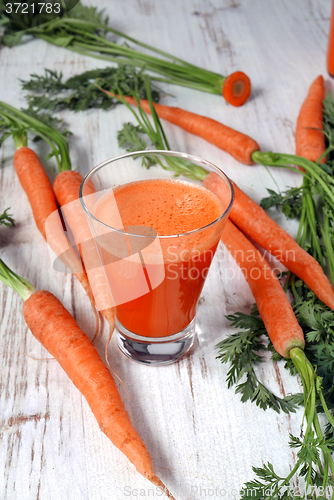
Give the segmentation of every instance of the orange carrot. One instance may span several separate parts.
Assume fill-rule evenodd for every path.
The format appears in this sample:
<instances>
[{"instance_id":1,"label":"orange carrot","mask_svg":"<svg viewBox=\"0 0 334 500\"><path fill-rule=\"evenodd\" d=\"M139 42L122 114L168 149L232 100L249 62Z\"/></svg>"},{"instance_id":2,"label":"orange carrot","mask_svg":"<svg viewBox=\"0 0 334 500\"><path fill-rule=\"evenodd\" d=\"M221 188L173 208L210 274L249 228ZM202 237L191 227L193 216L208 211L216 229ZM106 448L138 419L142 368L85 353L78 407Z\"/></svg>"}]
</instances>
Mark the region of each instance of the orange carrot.
<instances>
[{"instance_id":1,"label":"orange carrot","mask_svg":"<svg viewBox=\"0 0 334 500\"><path fill-rule=\"evenodd\" d=\"M249 285L255 299L259 312L264 323L268 334L277 352L284 357L290 357L289 353L292 348L299 347L303 350L305 345L304 335L286 295L278 279L265 259L241 231L228 219L222 237L222 241L241 269Z\"/></svg>"},{"instance_id":2,"label":"orange carrot","mask_svg":"<svg viewBox=\"0 0 334 500\"><path fill-rule=\"evenodd\" d=\"M57 298L47 291L37 291L26 300L23 307L23 314L28 327L36 338L59 363L72 381L86 399L101 429L117 448L121 450L135 466L138 471L151 482L164 488L163 484L154 472L148 451L133 426L126 411L114 380L108 369L104 364L92 342L80 329L74 319Z\"/></svg>"},{"instance_id":3,"label":"orange carrot","mask_svg":"<svg viewBox=\"0 0 334 500\"><path fill-rule=\"evenodd\" d=\"M177 107L172 107L154 103L154 107L160 119L164 119L195 135L200 137L213 144L229 154L241 163L248 165L254 164L252 157L253 152L261 150L259 146L252 138L210 118L187 111ZM150 106L148 101L141 99L140 103L143 109L146 113L150 113ZM125 101L129 104L137 106L136 100L130 96L123 96ZM111 96L119 97L113 93L101 88L101 90Z\"/></svg>"},{"instance_id":4,"label":"orange carrot","mask_svg":"<svg viewBox=\"0 0 334 500\"><path fill-rule=\"evenodd\" d=\"M110 292L103 270L101 266L89 265L88 261L94 259L99 262L97 251L93 243L91 246L92 235L83 210L79 201L79 190L83 179L82 175L78 172L70 170L66 170L61 172L57 175L53 185L53 189L57 200L60 205L65 211L66 220L73 234L75 240L78 245L79 251L86 269L86 271L94 294L95 290L95 301L98 297L98 306L104 302L108 306L103 309L99 308L109 325L109 340L115 327L115 319L114 308L109 306L110 300ZM92 182L89 188L89 193L87 190L85 195L91 194L95 192ZM84 246L80 242L85 242Z\"/></svg>"},{"instance_id":5,"label":"orange carrot","mask_svg":"<svg viewBox=\"0 0 334 500\"><path fill-rule=\"evenodd\" d=\"M260 150L259 145L252 138L229 127L213 119L187 111L177 107L172 107L154 103L154 107L160 119L164 119L172 123L193 134L202 138L221 149L229 154L241 163L248 165L255 164L251 156L256 151ZM145 112L150 113L150 109L148 101L144 100L139 101ZM124 97L128 102L128 98Z\"/></svg>"},{"instance_id":6,"label":"orange carrot","mask_svg":"<svg viewBox=\"0 0 334 500\"><path fill-rule=\"evenodd\" d=\"M251 90L251 83L249 77L244 73L240 71L237 71L228 76L224 81L222 90L222 94L226 101L235 106L238 107L244 104L247 100L250 94Z\"/></svg>"},{"instance_id":7,"label":"orange carrot","mask_svg":"<svg viewBox=\"0 0 334 500\"><path fill-rule=\"evenodd\" d=\"M334 3L332 0L330 27L328 39L327 54L327 61L326 59L327 66L327 70L330 76L333 77L334 75Z\"/></svg>"},{"instance_id":8,"label":"orange carrot","mask_svg":"<svg viewBox=\"0 0 334 500\"><path fill-rule=\"evenodd\" d=\"M324 82L323 78L320 74L310 86L309 91L301 107L297 121L295 137L296 147L296 155L301 156L311 161L316 162L326 149L325 142L325 137L323 131L323 101L325 94ZM324 156L320 163L325 163L326 159Z\"/></svg>"},{"instance_id":9,"label":"orange carrot","mask_svg":"<svg viewBox=\"0 0 334 500\"><path fill-rule=\"evenodd\" d=\"M273 255L298 277L303 280L321 301L334 310L334 290L330 282L317 261L297 244L295 240L273 220L272 220L262 208L233 183L235 197L233 205L230 212L230 218L235 225L246 235L263 248L267 250ZM203 183L204 186L215 193L222 200L226 199L227 194L225 184L216 173L210 173L205 179Z\"/></svg>"},{"instance_id":10,"label":"orange carrot","mask_svg":"<svg viewBox=\"0 0 334 500\"><path fill-rule=\"evenodd\" d=\"M28 327L36 338L59 363L69 377L85 398L93 413L101 429L117 448L124 453L142 475L154 484L161 487L169 497L173 498L153 470L150 456L144 444L132 424L124 406L115 382L110 372L103 362L96 349L85 333L81 330L74 319L57 298L49 292L44 290L36 291L32 285L9 269L0 258L0 279L6 284L14 289L24 301L23 308L23 315Z\"/></svg>"},{"instance_id":11,"label":"orange carrot","mask_svg":"<svg viewBox=\"0 0 334 500\"><path fill-rule=\"evenodd\" d=\"M44 239L46 239L45 223L48 217L53 213L57 211L57 206L55 196L51 184L37 155L34 151L27 147L21 147L14 153L14 168L21 184L28 198L36 224ZM53 251L58 255L79 281L85 290L90 301L97 320L97 325L99 325L99 319L96 311L93 297L86 273L81 263L74 250L69 244L63 230L60 218L53 223L52 233L48 233L48 242Z\"/></svg>"}]
</instances>

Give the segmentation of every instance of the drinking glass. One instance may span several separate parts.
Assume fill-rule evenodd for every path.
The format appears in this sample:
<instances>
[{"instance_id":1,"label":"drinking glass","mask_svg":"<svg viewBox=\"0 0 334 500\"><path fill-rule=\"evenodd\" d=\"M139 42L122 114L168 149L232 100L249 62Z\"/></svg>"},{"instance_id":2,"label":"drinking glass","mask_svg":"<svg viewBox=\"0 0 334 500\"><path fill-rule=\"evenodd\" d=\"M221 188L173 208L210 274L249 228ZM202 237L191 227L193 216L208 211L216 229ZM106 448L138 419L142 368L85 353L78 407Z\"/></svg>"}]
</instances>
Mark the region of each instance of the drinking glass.
<instances>
[{"instance_id":1,"label":"drinking glass","mask_svg":"<svg viewBox=\"0 0 334 500\"><path fill-rule=\"evenodd\" d=\"M131 359L149 365L163 365L175 362L189 351L193 343L196 331L196 307L212 260L233 202L234 193L231 182L220 168L201 158L181 152L152 150L127 153L104 161L91 170L83 180L80 190L80 198L99 258L99 262L88 266L102 269L108 285L108 297L103 299L104 307L115 307L117 344L122 352ZM192 217L193 201L183 208L193 227L185 232L176 230L179 213L177 185L192 190L201 185L201 181L210 173L216 174L227 187L226 200L220 200L220 214L197 227ZM152 202L157 203L160 208L156 215L158 223L169 227L167 235L160 235L153 223L146 219L145 204ZM145 186L161 181L167 181L165 199L153 200L151 193ZM136 219L123 225L122 211L116 201L121 189L123 193L128 212L136 212ZM173 215L164 208L170 196L175 196L175 209ZM208 210L206 199L200 210ZM211 192L205 194L215 198Z\"/></svg>"}]
</instances>

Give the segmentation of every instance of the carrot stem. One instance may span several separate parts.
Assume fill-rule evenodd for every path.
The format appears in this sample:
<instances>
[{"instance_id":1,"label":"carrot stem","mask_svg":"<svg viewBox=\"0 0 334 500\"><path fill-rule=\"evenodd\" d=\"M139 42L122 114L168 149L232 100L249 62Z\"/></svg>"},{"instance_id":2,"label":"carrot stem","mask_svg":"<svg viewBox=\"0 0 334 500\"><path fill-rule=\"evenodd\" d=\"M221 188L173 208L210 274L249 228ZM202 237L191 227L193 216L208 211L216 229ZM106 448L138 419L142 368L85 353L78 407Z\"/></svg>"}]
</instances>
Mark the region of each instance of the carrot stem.
<instances>
[{"instance_id":1,"label":"carrot stem","mask_svg":"<svg viewBox=\"0 0 334 500\"><path fill-rule=\"evenodd\" d=\"M4 119L11 130L17 148L26 145L19 140L19 135L23 131L30 131L48 143L52 151L52 155L56 157L59 171L67 170L71 170L71 163L69 153L69 149L67 140L61 132L54 128L47 125L40 120L0 100L0 118Z\"/></svg>"},{"instance_id":2,"label":"carrot stem","mask_svg":"<svg viewBox=\"0 0 334 500\"><path fill-rule=\"evenodd\" d=\"M283 486L288 486L290 482L290 481L294 475L298 470L302 462L302 459L299 459L296 464L293 468L290 473L278 487L272 492L270 492L271 494L269 497L265 496L266 500L272 500L278 497L276 496L280 491Z\"/></svg>"},{"instance_id":3,"label":"carrot stem","mask_svg":"<svg viewBox=\"0 0 334 500\"><path fill-rule=\"evenodd\" d=\"M333 190L329 187L322 177L324 171L318 164L305 159L296 155L266 152L265 153L257 151L252 154L253 161L257 163L266 166L270 166L288 168L292 168L288 166L295 164L305 169L321 186L324 190L328 196L333 208L334 208L334 194ZM306 175L305 173L302 175Z\"/></svg>"},{"instance_id":4,"label":"carrot stem","mask_svg":"<svg viewBox=\"0 0 334 500\"><path fill-rule=\"evenodd\" d=\"M5 284L10 287L25 301L33 294L36 290L29 282L15 273L4 263L2 259L0 259L0 280Z\"/></svg>"},{"instance_id":5,"label":"carrot stem","mask_svg":"<svg viewBox=\"0 0 334 500\"><path fill-rule=\"evenodd\" d=\"M327 417L332 427L334 428L334 420L329 410L324 397L323 394L323 393L320 389L319 394L322 406Z\"/></svg>"},{"instance_id":6,"label":"carrot stem","mask_svg":"<svg viewBox=\"0 0 334 500\"><path fill-rule=\"evenodd\" d=\"M167 137L161 124L160 120L154 107L151 90L151 87L149 83L149 80L146 76L145 81L145 88L147 95L151 113L155 126L155 128L158 132L162 140L161 142L165 144L166 145L166 149L170 150L170 146ZM142 112L147 118L148 120L147 114L143 111L141 105L139 108Z\"/></svg>"},{"instance_id":7,"label":"carrot stem","mask_svg":"<svg viewBox=\"0 0 334 500\"><path fill-rule=\"evenodd\" d=\"M135 117L140 126L148 136L156 148L163 150L170 150L169 142L163 128L158 115L154 107L148 76L145 79L145 87L147 95L154 126L151 123L146 112L141 105L141 101L137 93L134 93L131 97L132 101L134 99L137 104L138 110L137 113L125 98L130 96L124 96L119 88L115 90L118 92L116 93L108 91L97 84L100 79L95 80L95 86L108 95L113 96L128 107ZM166 156L165 160L168 166L164 165L157 156L156 159L157 163L163 168L169 170L174 171L176 176L183 175L195 180L204 180L208 173L206 170L192 163L186 161L181 158L175 158Z\"/></svg>"},{"instance_id":8,"label":"carrot stem","mask_svg":"<svg viewBox=\"0 0 334 500\"><path fill-rule=\"evenodd\" d=\"M18 149L22 147L27 147L28 142L27 137L27 133L25 132L21 132L23 133L15 133L13 134L13 138L15 145L16 149Z\"/></svg>"},{"instance_id":9,"label":"carrot stem","mask_svg":"<svg viewBox=\"0 0 334 500\"><path fill-rule=\"evenodd\" d=\"M327 214L325 212L324 217L324 227L320 226L322 234L323 242L324 242L328 258L329 266L329 271L333 282L334 284L334 251L333 244L331 240L330 233L333 229L334 228L330 227L329 218Z\"/></svg>"},{"instance_id":10,"label":"carrot stem","mask_svg":"<svg viewBox=\"0 0 334 500\"><path fill-rule=\"evenodd\" d=\"M316 405L316 396L319 396L323 409L331 424L333 427L334 421L330 414L322 392L321 383L321 377L316 376L315 371L310 362L303 351L299 348L295 348L290 351L290 356L296 368L302 379L304 390L305 410L307 421L307 428L305 432L304 443L307 439L311 430L311 424L312 424L319 442L323 442L324 437L321 428L318 417ZM317 462L320 472L323 477L323 488L327 486L329 474L329 470L334 474L334 462L331 456L331 451L326 445L322 445L322 449L324 461L324 467L323 467L319 458Z\"/></svg>"},{"instance_id":11,"label":"carrot stem","mask_svg":"<svg viewBox=\"0 0 334 500\"><path fill-rule=\"evenodd\" d=\"M297 235L296 239L297 243L303 246L302 240L304 237L305 232L304 228L304 224L306 217L306 212L305 205L303 205L301 214L300 219Z\"/></svg>"},{"instance_id":12,"label":"carrot stem","mask_svg":"<svg viewBox=\"0 0 334 500\"><path fill-rule=\"evenodd\" d=\"M102 60L144 68L154 72L166 74L169 78L150 77L155 81L162 81L169 84L174 84L214 94L221 94L225 77L220 76L214 84L210 83L211 78L199 78L200 72L195 76L190 74L182 67L175 69L171 63L165 64L154 63L143 58L139 58L135 60L129 59L122 51L118 51L120 55L113 56L114 51L110 49L98 47L98 54L92 49L92 45L77 40L73 45L66 46L66 48L75 52ZM40 38L54 45L58 45L55 41L53 37L45 35L36 35Z\"/></svg>"},{"instance_id":13,"label":"carrot stem","mask_svg":"<svg viewBox=\"0 0 334 500\"><path fill-rule=\"evenodd\" d=\"M313 242L313 246L315 250L317 260L323 268L324 264L323 257L320 245L318 236L316 232L316 228L317 224L316 217L314 210L314 207L309 190L306 190L305 202L307 205L307 209L308 217L310 221L309 227Z\"/></svg>"}]
</instances>

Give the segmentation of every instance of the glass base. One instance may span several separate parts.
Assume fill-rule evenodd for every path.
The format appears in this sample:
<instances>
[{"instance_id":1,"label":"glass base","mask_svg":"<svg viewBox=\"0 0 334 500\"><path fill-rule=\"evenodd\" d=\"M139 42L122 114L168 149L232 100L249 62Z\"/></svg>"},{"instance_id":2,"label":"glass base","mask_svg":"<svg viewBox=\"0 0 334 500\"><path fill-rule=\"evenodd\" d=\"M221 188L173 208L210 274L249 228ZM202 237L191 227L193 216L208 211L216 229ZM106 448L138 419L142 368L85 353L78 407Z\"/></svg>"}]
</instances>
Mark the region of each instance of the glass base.
<instances>
[{"instance_id":1,"label":"glass base","mask_svg":"<svg viewBox=\"0 0 334 500\"><path fill-rule=\"evenodd\" d=\"M139 336L127 330L116 318L116 337L118 346L123 353L131 359L142 364L154 366L160 366L170 364L176 362L190 350L194 342L195 334L196 318L183 330L171 336L165 337L147 337Z\"/></svg>"}]
</instances>

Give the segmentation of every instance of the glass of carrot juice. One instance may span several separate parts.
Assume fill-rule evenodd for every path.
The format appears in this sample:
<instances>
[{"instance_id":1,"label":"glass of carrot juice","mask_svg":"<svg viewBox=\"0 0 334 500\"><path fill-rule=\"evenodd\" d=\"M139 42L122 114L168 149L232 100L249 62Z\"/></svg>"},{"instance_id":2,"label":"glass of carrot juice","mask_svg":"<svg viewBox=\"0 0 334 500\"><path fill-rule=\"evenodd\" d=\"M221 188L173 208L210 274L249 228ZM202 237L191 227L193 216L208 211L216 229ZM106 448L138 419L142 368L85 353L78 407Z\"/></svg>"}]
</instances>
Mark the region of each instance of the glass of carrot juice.
<instances>
[{"instance_id":1,"label":"glass of carrot juice","mask_svg":"<svg viewBox=\"0 0 334 500\"><path fill-rule=\"evenodd\" d=\"M162 365L175 362L189 351L194 341L196 321L196 307L212 260L233 202L233 187L227 176L216 166L201 158L180 152L151 150L128 153L104 161L91 170L84 179L80 189L80 199L91 231L98 262L89 262L88 276L93 273L98 274L93 291L95 297L103 293L103 308L115 307L117 343L122 352L133 360L150 365ZM226 184L228 195L225 200L219 200L212 192L201 186L201 181L211 172L216 172ZM106 280L107 286L102 286L100 279Z\"/></svg>"}]
</instances>

